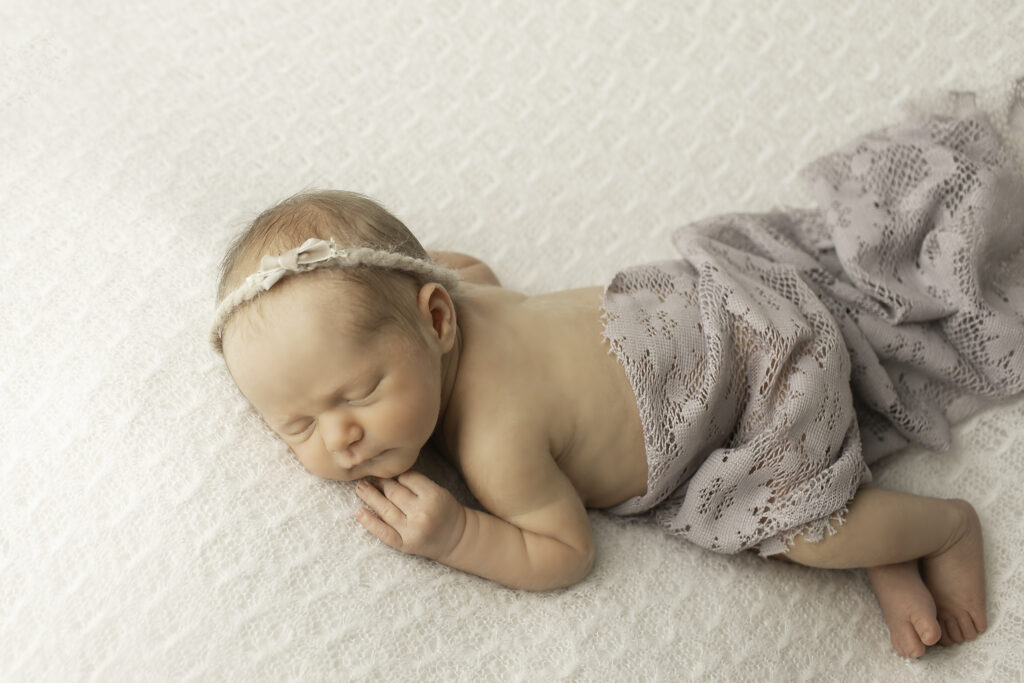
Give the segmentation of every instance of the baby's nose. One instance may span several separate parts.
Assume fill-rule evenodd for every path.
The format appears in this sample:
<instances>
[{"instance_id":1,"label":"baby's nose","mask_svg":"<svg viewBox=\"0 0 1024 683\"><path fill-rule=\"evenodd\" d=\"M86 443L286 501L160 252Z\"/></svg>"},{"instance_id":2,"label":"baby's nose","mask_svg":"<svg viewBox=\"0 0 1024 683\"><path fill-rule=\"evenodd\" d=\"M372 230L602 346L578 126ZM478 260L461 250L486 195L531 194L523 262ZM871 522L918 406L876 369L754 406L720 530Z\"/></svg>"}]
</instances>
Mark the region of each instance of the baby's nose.
<instances>
[{"instance_id":1,"label":"baby's nose","mask_svg":"<svg viewBox=\"0 0 1024 683\"><path fill-rule=\"evenodd\" d=\"M345 451L363 438L363 431L357 424L351 423L346 424L338 424L333 432L325 435L325 446L329 451L336 452Z\"/></svg>"}]
</instances>

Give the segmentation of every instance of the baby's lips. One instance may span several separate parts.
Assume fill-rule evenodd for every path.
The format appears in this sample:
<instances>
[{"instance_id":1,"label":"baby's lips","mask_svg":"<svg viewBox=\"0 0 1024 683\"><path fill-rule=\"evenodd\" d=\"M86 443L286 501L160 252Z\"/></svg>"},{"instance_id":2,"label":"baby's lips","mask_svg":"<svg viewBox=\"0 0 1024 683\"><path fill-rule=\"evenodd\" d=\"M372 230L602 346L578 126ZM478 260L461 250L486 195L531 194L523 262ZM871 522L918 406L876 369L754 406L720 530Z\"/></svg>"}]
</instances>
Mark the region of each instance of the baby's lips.
<instances>
[{"instance_id":1,"label":"baby's lips","mask_svg":"<svg viewBox=\"0 0 1024 683\"><path fill-rule=\"evenodd\" d=\"M345 467L352 468L373 459L377 455L366 455L367 451L361 454L350 451L336 452L332 453L333 457L341 462Z\"/></svg>"}]
</instances>

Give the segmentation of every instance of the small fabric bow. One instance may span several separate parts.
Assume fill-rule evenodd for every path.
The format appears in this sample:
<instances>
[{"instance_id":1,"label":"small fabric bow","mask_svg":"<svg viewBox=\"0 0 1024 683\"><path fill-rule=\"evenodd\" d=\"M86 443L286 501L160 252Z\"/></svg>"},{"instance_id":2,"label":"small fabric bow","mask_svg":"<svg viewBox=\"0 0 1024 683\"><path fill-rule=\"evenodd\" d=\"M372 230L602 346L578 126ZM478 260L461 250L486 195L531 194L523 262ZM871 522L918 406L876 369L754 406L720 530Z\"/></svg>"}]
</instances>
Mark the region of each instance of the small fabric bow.
<instances>
[{"instance_id":1,"label":"small fabric bow","mask_svg":"<svg viewBox=\"0 0 1024 683\"><path fill-rule=\"evenodd\" d=\"M309 238L300 246L276 256L272 255L266 255L261 259L260 268L257 275L262 277L261 288L267 291L289 272L300 272L304 270L301 266L321 262L327 260L333 256L332 243L316 238Z\"/></svg>"}]
</instances>

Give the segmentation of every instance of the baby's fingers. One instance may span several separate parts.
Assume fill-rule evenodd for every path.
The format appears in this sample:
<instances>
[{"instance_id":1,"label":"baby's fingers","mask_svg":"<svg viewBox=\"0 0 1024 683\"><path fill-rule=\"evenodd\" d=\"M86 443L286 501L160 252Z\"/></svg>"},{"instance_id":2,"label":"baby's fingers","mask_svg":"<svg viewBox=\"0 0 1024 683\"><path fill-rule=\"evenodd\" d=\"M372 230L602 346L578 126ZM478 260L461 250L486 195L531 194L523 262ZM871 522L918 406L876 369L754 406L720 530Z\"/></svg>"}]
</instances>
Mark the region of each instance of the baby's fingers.
<instances>
[{"instance_id":1,"label":"baby's fingers","mask_svg":"<svg viewBox=\"0 0 1024 683\"><path fill-rule=\"evenodd\" d=\"M379 490L374 486L365 480L359 482L356 486L356 493L378 517L363 513L368 520L359 519L367 529L391 547L400 548L402 544L401 536L395 527L401 527L405 520L405 514ZM373 521L386 526L390 532L383 535L376 533L375 529L379 530L378 524L374 524Z\"/></svg>"},{"instance_id":2,"label":"baby's fingers","mask_svg":"<svg viewBox=\"0 0 1024 683\"><path fill-rule=\"evenodd\" d=\"M417 496L421 496L434 491L440 488L435 482L425 475L414 470L409 470L397 476L396 481Z\"/></svg>"},{"instance_id":3,"label":"baby's fingers","mask_svg":"<svg viewBox=\"0 0 1024 683\"><path fill-rule=\"evenodd\" d=\"M401 537L398 532L368 510L364 508L360 508L356 513L357 520L361 523L364 528L384 543L389 546L396 549L400 548L402 541Z\"/></svg>"}]
</instances>

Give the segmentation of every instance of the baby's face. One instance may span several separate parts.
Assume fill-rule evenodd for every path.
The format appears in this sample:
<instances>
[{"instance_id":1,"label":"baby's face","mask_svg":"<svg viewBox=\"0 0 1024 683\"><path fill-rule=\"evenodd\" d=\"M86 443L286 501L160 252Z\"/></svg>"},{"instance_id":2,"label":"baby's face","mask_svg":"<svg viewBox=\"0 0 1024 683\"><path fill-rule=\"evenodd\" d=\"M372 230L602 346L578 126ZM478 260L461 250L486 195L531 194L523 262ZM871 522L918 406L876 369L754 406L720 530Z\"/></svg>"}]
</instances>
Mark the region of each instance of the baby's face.
<instances>
[{"instance_id":1,"label":"baby's face","mask_svg":"<svg viewBox=\"0 0 1024 683\"><path fill-rule=\"evenodd\" d=\"M400 330L382 331L368 344L345 332L345 314L330 314L311 287L299 286L282 293L272 292L264 297L262 324L253 327L246 322L232 321L224 331L224 354L230 371L241 392L308 470L321 477L349 482L368 476L390 478L410 469L435 428L440 410L440 352L409 338Z\"/></svg>"}]
</instances>

